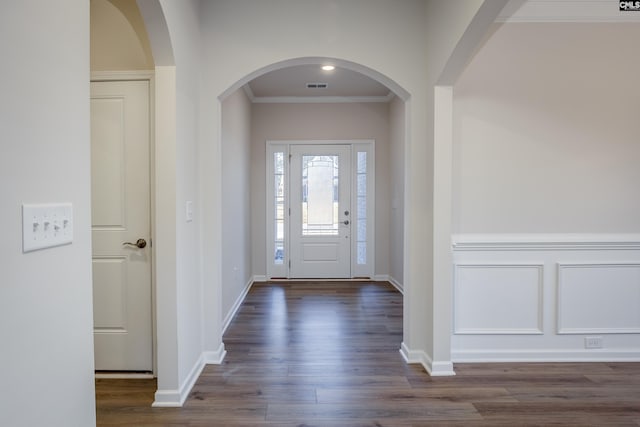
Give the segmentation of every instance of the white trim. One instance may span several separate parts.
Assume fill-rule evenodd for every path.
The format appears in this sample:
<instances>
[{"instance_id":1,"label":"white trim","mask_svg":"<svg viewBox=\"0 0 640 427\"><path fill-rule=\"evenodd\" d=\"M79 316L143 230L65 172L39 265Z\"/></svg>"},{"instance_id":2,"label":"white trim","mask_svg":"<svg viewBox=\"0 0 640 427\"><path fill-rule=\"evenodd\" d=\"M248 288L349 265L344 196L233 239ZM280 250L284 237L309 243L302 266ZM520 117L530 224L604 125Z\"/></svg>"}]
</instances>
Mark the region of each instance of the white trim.
<instances>
[{"instance_id":1,"label":"white trim","mask_svg":"<svg viewBox=\"0 0 640 427\"><path fill-rule=\"evenodd\" d=\"M192 368L179 390L162 390L158 389L155 393L155 399L151 407L182 407L191 390L195 384L205 366L204 353L202 353Z\"/></svg>"},{"instance_id":2,"label":"white trim","mask_svg":"<svg viewBox=\"0 0 640 427\"><path fill-rule=\"evenodd\" d=\"M435 362L422 350L410 350L403 341L400 349L400 353L407 364L421 364L430 376L454 376L456 375L451 361Z\"/></svg>"},{"instance_id":3,"label":"white trim","mask_svg":"<svg viewBox=\"0 0 640 427\"><path fill-rule=\"evenodd\" d=\"M155 393L155 399L151 407L182 407L202 372L204 368L207 364L213 364L218 365L222 363L226 355L226 350L222 342L217 350L210 352L203 352L194 365L179 390L162 390L158 389Z\"/></svg>"},{"instance_id":4,"label":"white trim","mask_svg":"<svg viewBox=\"0 0 640 427\"><path fill-rule=\"evenodd\" d=\"M453 321L453 335L543 335L544 309L544 264L538 263L456 263L454 266L454 277L453 290L454 294ZM510 268L536 268L538 277L537 282L538 289L537 312L537 328L503 328L499 329L495 328L460 328L457 326L459 321L457 315L459 311L456 305L457 299L459 270L466 268L487 268L491 269Z\"/></svg>"},{"instance_id":5,"label":"white trim","mask_svg":"<svg viewBox=\"0 0 640 427\"><path fill-rule=\"evenodd\" d=\"M267 146L272 145L338 145L368 144L372 144L375 146L375 139L360 139L338 140L309 139L308 139L303 140L270 140L266 141Z\"/></svg>"},{"instance_id":6,"label":"white trim","mask_svg":"<svg viewBox=\"0 0 640 427\"><path fill-rule=\"evenodd\" d=\"M221 343L218 349L214 351L207 351L203 353L203 360L206 365L218 365L222 364L227 353L225 348L224 343Z\"/></svg>"},{"instance_id":7,"label":"white trim","mask_svg":"<svg viewBox=\"0 0 640 427\"><path fill-rule=\"evenodd\" d=\"M563 304L562 292L564 284L562 270L574 268L589 268L618 267L622 268L627 267L632 267L636 268L640 267L640 263L636 262L582 262L580 263L557 263L557 324L556 329L558 335L583 334L640 334L640 328L570 328L562 327L563 314L562 310Z\"/></svg>"},{"instance_id":8,"label":"white trim","mask_svg":"<svg viewBox=\"0 0 640 427\"><path fill-rule=\"evenodd\" d=\"M154 78L155 74L154 70L133 70L129 71L94 71L90 73L90 81L123 81L146 80L151 80Z\"/></svg>"},{"instance_id":9,"label":"white trim","mask_svg":"<svg viewBox=\"0 0 640 427\"><path fill-rule=\"evenodd\" d=\"M452 244L454 252L461 251L516 251L529 250L542 251L571 250L640 250L640 234L458 234L452 236Z\"/></svg>"},{"instance_id":10,"label":"white trim","mask_svg":"<svg viewBox=\"0 0 640 427\"><path fill-rule=\"evenodd\" d=\"M454 370L452 361L436 362L431 361L429 357L428 360L430 363L430 369L428 369L429 374L433 377L440 376L455 376L456 374Z\"/></svg>"},{"instance_id":11,"label":"white trim","mask_svg":"<svg viewBox=\"0 0 640 427\"><path fill-rule=\"evenodd\" d=\"M284 96L256 97L248 81L242 88L249 99L251 103L272 103L276 104L281 103L388 103L396 96L394 92L390 90L387 95L383 96Z\"/></svg>"},{"instance_id":12,"label":"white trim","mask_svg":"<svg viewBox=\"0 0 640 427\"><path fill-rule=\"evenodd\" d=\"M406 363L413 364L418 363L422 363L423 359L424 352L420 351L410 350L406 344L403 341L401 344L400 353Z\"/></svg>"},{"instance_id":13,"label":"white trim","mask_svg":"<svg viewBox=\"0 0 640 427\"><path fill-rule=\"evenodd\" d=\"M403 284L398 281L398 280L391 276L389 276L388 281L402 294L404 294L404 288Z\"/></svg>"},{"instance_id":14,"label":"white trim","mask_svg":"<svg viewBox=\"0 0 640 427\"><path fill-rule=\"evenodd\" d=\"M314 282L351 282L356 283L369 282L376 279L366 278L314 278L310 279L304 278L278 278L266 279L266 283L302 283L311 281Z\"/></svg>"},{"instance_id":15,"label":"white trim","mask_svg":"<svg viewBox=\"0 0 640 427\"><path fill-rule=\"evenodd\" d=\"M640 12L619 12L619 2L612 0L530 0L526 1L520 0L511 0L495 20L500 23L532 23L557 22L604 23L640 22Z\"/></svg>"},{"instance_id":16,"label":"white trim","mask_svg":"<svg viewBox=\"0 0 640 427\"><path fill-rule=\"evenodd\" d=\"M293 104L326 103L388 103L396 96L391 90L387 95L383 96L312 96L288 96L260 97L252 96L249 97L252 103L259 103L278 104L282 103ZM252 91L250 95L254 95ZM243 87L248 87L248 84ZM246 88L244 93L247 93Z\"/></svg>"},{"instance_id":17,"label":"white trim","mask_svg":"<svg viewBox=\"0 0 640 427\"><path fill-rule=\"evenodd\" d=\"M544 333L539 327L538 329L532 328L511 328L513 329L497 328L494 329L490 328L467 328L463 329L457 329L454 331L454 335L543 335Z\"/></svg>"},{"instance_id":18,"label":"white trim","mask_svg":"<svg viewBox=\"0 0 640 427\"><path fill-rule=\"evenodd\" d=\"M151 311L152 369L153 376L158 376L157 315L157 304L156 299L157 285L156 281L157 275L156 249L152 242L157 241L156 236L156 126L156 96L155 69L152 70L131 70L109 71L94 71L90 73L90 82L127 81L148 81L149 131L149 168L150 186L149 190L150 202L149 210L150 218L150 243L149 248L151 252Z\"/></svg>"},{"instance_id":19,"label":"white trim","mask_svg":"<svg viewBox=\"0 0 640 427\"><path fill-rule=\"evenodd\" d=\"M183 403L181 395L178 390L162 390L158 389L154 395L154 401L151 406L154 407L181 407Z\"/></svg>"},{"instance_id":20,"label":"white trim","mask_svg":"<svg viewBox=\"0 0 640 427\"><path fill-rule=\"evenodd\" d=\"M238 297L229 311L226 315L223 323L222 334L223 336L237 312L240 308L252 286L254 282L254 277L251 277Z\"/></svg>"},{"instance_id":21,"label":"white trim","mask_svg":"<svg viewBox=\"0 0 640 427\"><path fill-rule=\"evenodd\" d=\"M452 358L455 363L476 363L509 362L640 362L640 351L636 350L605 350L601 349L591 350L549 350L528 349L524 350L460 350L452 352Z\"/></svg>"},{"instance_id":22,"label":"white trim","mask_svg":"<svg viewBox=\"0 0 640 427\"><path fill-rule=\"evenodd\" d=\"M254 275L253 277L253 281L254 283L259 282L267 282L268 280L266 275Z\"/></svg>"},{"instance_id":23,"label":"white trim","mask_svg":"<svg viewBox=\"0 0 640 427\"><path fill-rule=\"evenodd\" d=\"M246 95L249 99L251 103L254 103L256 98L249 84L248 83L243 86L242 87Z\"/></svg>"},{"instance_id":24,"label":"white trim","mask_svg":"<svg viewBox=\"0 0 640 427\"><path fill-rule=\"evenodd\" d=\"M351 277L375 277L375 255L376 251L375 242L376 238L375 225L375 198L376 178L375 141L356 143L351 144L351 220L352 224L351 233ZM357 238L358 228L357 207L358 191L357 187L358 177L358 160L357 155L360 151L366 154L366 170L365 174L366 180L366 216L365 220L366 230L366 264L357 264L357 246L358 242Z\"/></svg>"},{"instance_id":25,"label":"white trim","mask_svg":"<svg viewBox=\"0 0 640 427\"><path fill-rule=\"evenodd\" d=\"M93 376L97 379L153 379L155 374L151 373L126 372L98 372Z\"/></svg>"},{"instance_id":26,"label":"white trim","mask_svg":"<svg viewBox=\"0 0 640 427\"><path fill-rule=\"evenodd\" d=\"M289 264L291 243L290 238L290 216L285 214L284 223L284 241L285 249L283 264L275 265L270 257L274 252L274 231L273 227L275 206L273 201L274 197L273 178L274 173L273 154L277 152L284 152L286 157L290 156L291 146L320 145L346 145L350 147L352 156L352 165L351 178L356 177L357 171L354 167L353 152L360 146L360 152L366 148L367 155L367 176L372 178L367 180L367 271L355 271L356 243L353 231L350 245L351 257L351 277L339 279L344 280L361 277L372 277L375 265L375 139L350 139L348 140L266 140L266 165L265 169L266 203L266 213L265 217L266 227L266 276L265 281L276 280L285 280L290 278ZM284 172L285 197L284 208L286 213L290 208L289 196L290 188L290 167L289 162L285 161ZM352 183L350 204L356 198L355 185L356 179L351 179ZM355 212L353 205L350 212Z\"/></svg>"},{"instance_id":27,"label":"white trim","mask_svg":"<svg viewBox=\"0 0 640 427\"><path fill-rule=\"evenodd\" d=\"M289 262L290 258L289 243L289 225L290 217L287 213L289 210L289 173L290 161L289 163L290 146L286 141L285 143L266 141L265 176L265 243L266 278L281 277L289 277ZM282 153L284 162L283 167L283 185L284 203L283 236L284 256L281 264L275 264L274 260L276 239L275 230L275 195L274 180L275 174L274 155L277 153Z\"/></svg>"}]
</instances>

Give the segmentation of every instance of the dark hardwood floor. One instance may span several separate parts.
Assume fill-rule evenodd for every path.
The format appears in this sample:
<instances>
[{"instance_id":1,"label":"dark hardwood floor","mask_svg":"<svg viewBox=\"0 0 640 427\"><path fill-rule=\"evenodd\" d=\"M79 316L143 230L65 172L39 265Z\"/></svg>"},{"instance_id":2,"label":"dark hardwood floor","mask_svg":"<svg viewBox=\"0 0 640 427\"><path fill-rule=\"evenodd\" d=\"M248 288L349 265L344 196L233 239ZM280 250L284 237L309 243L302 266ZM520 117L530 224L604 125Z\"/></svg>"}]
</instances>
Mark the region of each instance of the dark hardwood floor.
<instances>
[{"instance_id":1,"label":"dark hardwood floor","mask_svg":"<svg viewBox=\"0 0 640 427\"><path fill-rule=\"evenodd\" d=\"M390 284L341 282L323 283L255 284L224 337L228 353L223 365L206 367L183 408L150 408L156 386L154 380L96 380L97 412L98 425L157 426L277 426L285 427L336 426L394 426L398 427L443 425L460 426L539 426L562 425L585 426L640 426L640 363L457 364L455 377L429 377L420 366L404 364L398 350L402 339L402 297Z\"/></svg>"}]
</instances>

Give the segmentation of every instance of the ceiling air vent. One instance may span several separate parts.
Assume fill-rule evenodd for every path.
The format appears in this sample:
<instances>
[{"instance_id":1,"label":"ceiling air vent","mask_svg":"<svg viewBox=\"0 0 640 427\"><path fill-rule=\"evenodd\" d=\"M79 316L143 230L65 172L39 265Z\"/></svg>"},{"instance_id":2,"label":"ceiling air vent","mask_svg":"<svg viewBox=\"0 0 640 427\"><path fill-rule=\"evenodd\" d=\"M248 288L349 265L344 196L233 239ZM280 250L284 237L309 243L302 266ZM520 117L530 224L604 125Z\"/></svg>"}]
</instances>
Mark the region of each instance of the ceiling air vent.
<instances>
[{"instance_id":1,"label":"ceiling air vent","mask_svg":"<svg viewBox=\"0 0 640 427\"><path fill-rule=\"evenodd\" d=\"M324 89L328 88L328 84L326 83L307 83L306 86L307 88L318 89Z\"/></svg>"}]
</instances>

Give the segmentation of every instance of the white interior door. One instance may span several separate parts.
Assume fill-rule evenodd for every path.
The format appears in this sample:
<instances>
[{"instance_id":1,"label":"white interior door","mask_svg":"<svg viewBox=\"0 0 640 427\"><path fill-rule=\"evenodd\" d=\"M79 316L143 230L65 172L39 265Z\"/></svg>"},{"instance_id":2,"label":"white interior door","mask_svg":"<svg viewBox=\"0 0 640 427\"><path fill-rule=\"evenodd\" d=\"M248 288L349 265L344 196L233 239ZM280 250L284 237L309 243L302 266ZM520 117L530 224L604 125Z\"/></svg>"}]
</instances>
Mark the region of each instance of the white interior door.
<instances>
[{"instance_id":1,"label":"white interior door","mask_svg":"<svg viewBox=\"0 0 640 427\"><path fill-rule=\"evenodd\" d=\"M138 371L152 371L151 267L150 232L150 184L149 81L106 81L91 83L92 227L93 251L93 281L95 370Z\"/></svg>"},{"instance_id":2,"label":"white interior door","mask_svg":"<svg viewBox=\"0 0 640 427\"><path fill-rule=\"evenodd\" d=\"M290 278L351 278L351 271L350 194L351 188L351 147L347 145L292 145L290 149L290 247Z\"/></svg>"}]
</instances>

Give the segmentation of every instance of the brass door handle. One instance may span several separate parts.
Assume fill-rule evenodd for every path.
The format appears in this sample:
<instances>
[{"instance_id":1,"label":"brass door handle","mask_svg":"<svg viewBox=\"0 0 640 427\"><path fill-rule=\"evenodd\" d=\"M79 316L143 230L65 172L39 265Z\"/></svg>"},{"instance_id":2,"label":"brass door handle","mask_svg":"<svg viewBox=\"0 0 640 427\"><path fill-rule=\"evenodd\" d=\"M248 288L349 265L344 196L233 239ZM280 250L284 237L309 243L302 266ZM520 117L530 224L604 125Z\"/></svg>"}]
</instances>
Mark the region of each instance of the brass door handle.
<instances>
[{"instance_id":1,"label":"brass door handle","mask_svg":"<svg viewBox=\"0 0 640 427\"><path fill-rule=\"evenodd\" d=\"M145 239L141 238L137 240L136 243L127 242L123 242L123 245L134 246L141 249L146 247L147 243Z\"/></svg>"}]
</instances>

